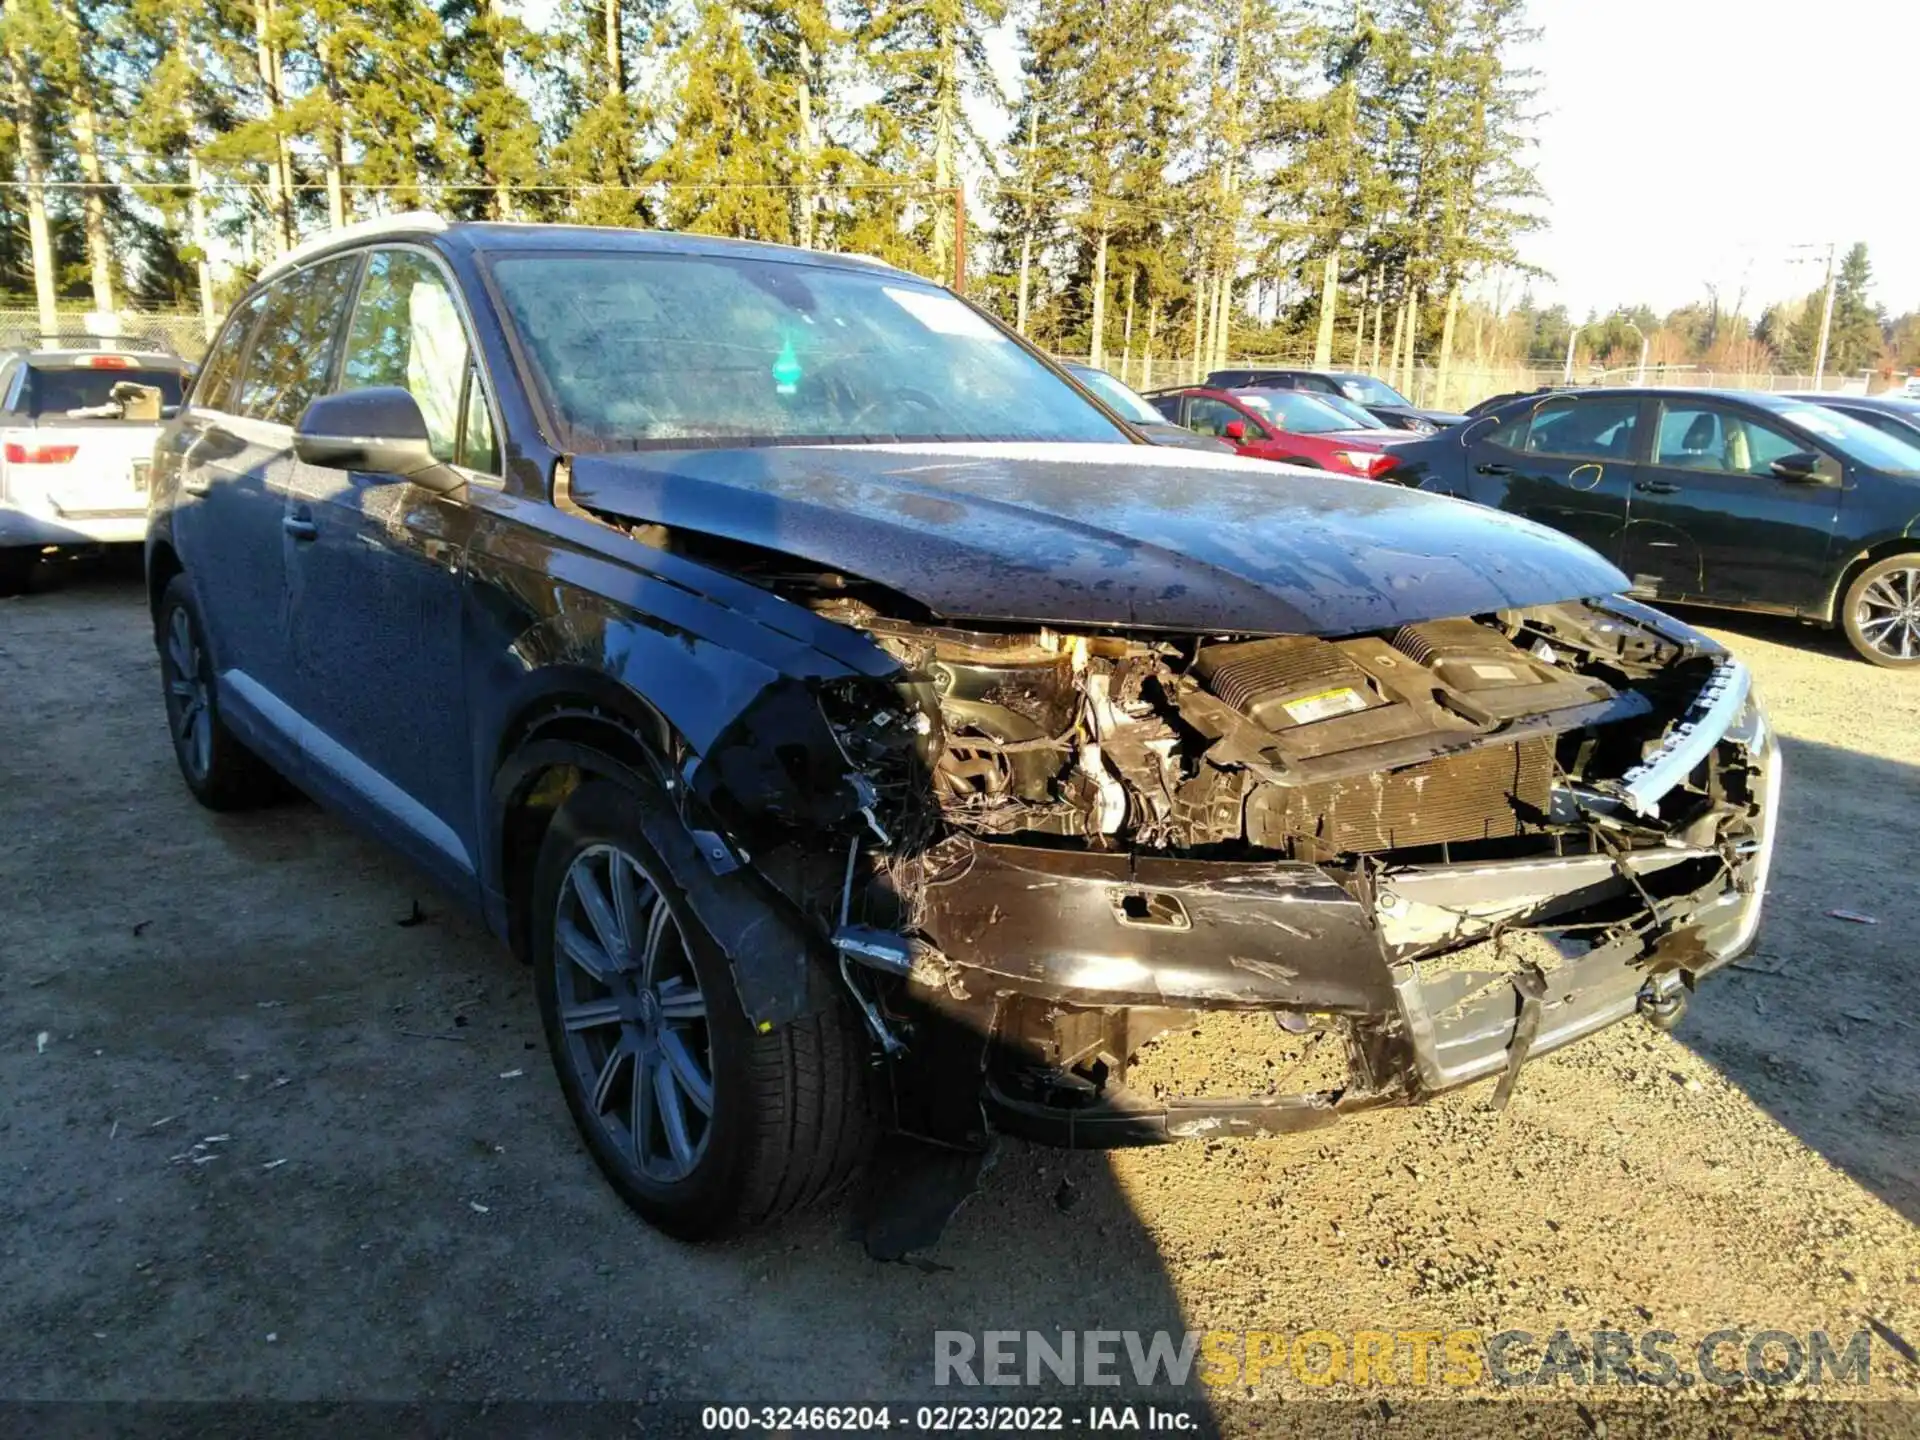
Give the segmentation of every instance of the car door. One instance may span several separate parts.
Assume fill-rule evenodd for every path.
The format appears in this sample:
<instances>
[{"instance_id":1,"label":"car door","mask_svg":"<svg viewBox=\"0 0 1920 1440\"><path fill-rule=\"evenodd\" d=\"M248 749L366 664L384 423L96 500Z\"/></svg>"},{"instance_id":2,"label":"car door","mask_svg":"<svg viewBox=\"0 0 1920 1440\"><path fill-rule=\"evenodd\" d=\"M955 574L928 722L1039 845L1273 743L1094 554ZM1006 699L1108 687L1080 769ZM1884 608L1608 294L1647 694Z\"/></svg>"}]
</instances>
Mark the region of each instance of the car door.
<instances>
[{"instance_id":1,"label":"car door","mask_svg":"<svg viewBox=\"0 0 1920 1440\"><path fill-rule=\"evenodd\" d=\"M307 744L333 801L368 818L388 840L455 888L473 882L477 818L463 680L463 560L472 518L461 493L438 495L394 475L302 464L295 467L287 521L296 538L289 561L299 707L308 721ZM437 457L466 471L472 484L494 483L499 468L492 407L475 365L454 282L432 254L417 247L395 246L371 251L340 342L337 390L396 385L412 393L422 409Z\"/></svg>"},{"instance_id":2,"label":"car door","mask_svg":"<svg viewBox=\"0 0 1920 1440\"><path fill-rule=\"evenodd\" d=\"M1466 461L1468 497L1480 503L1537 521L1576 538L1611 559L1617 559L1639 431L1641 402L1634 396L1557 397L1520 410L1468 440Z\"/></svg>"},{"instance_id":3,"label":"car door","mask_svg":"<svg viewBox=\"0 0 1920 1440\"><path fill-rule=\"evenodd\" d=\"M1679 396L1654 402L1653 447L1635 471L1621 561L1638 588L1655 597L1800 610L1819 606L1831 580L1828 559L1839 517L1842 467L1810 438L1755 409L1729 402ZM1810 479L1788 479L1774 471L1775 462L1809 454L1817 461Z\"/></svg>"},{"instance_id":4,"label":"car door","mask_svg":"<svg viewBox=\"0 0 1920 1440\"><path fill-rule=\"evenodd\" d=\"M1260 442L1267 437L1258 422L1225 401L1209 396L1189 395L1186 402L1184 426L1196 433L1225 440L1243 454L1257 453ZM1228 434L1229 427L1237 424L1240 428L1237 434Z\"/></svg>"},{"instance_id":5,"label":"car door","mask_svg":"<svg viewBox=\"0 0 1920 1440\"><path fill-rule=\"evenodd\" d=\"M256 336L286 323L291 289L278 286L259 291L235 310L212 349L177 424L162 432L163 464L177 470L176 497L170 513L173 541L194 591L218 679L223 717L247 740L283 767L298 768L293 736L267 718L258 700L282 695L289 685L286 576L282 523L290 461L290 429L245 410L244 395L260 396L260 377L252 367Z\"/></svg>"}]
</instances>

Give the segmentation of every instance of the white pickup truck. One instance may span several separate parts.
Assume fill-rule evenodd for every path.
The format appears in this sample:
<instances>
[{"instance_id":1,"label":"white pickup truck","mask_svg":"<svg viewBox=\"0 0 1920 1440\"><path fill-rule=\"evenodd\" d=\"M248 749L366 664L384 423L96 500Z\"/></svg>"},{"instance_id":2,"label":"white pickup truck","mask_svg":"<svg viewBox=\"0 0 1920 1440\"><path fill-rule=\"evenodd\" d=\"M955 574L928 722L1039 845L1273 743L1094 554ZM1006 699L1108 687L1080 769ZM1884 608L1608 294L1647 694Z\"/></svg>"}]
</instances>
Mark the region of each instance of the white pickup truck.
<instances>
[{"instance_id":1,"label":"white pickup truck","mask_svg":"<svg viewBox=\"0 0 1920 1440\"><path fill-rule=\"evenodd\" d=\"M109 342L90 342L94 347L19 349L0 353L0 594L24 587L39 556L58 548L140 542L145 534L148 473L152 448L162 422L179 404L192 367L177 355Z\"/></svg>"}]
</instances>

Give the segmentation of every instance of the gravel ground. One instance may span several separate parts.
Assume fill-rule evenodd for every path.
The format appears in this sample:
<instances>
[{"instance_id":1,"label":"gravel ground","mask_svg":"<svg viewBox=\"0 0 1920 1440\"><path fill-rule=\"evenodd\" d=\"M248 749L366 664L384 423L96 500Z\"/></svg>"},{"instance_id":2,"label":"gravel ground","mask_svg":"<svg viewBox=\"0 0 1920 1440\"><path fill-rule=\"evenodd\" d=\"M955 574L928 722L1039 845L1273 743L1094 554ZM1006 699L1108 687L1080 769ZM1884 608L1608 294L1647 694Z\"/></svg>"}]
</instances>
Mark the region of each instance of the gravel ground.
<instances>
[{"instance_id":1,"label":"gravel ground","mask_svg":"<svg viewBox=\"0 0 1920 1440\"><path fill-rule=\"evenodd\" d=\"M1920 808L1920 677L1871 670L1811 630L1701 616L1754 665L1786 743L1790 775L1770 918L1757 954L1707 986L1671 1036L1633 1022L1529 1066L1508 1111L1489 1113L1486 1087L1302 1137L1079 1156L1004 1143L979 1190L921 1265L876 1265L853 1240L846 1207L731 1245L694 1250L655 1236L619 1206L577 1146L541 1047L527 974L399 862L303 802L249 818L215 818L193 806L172 768L137 578L124 570L82 571L49 592L0 604L0 1222L0 1398L894 1400L931 1394L936 1329L1327 1331L1668 1329L1686 1345L1714 1328L1852 1331L1875 1322L1872 1395L1913 1400L1920 1380L1907 1341L1920 1342L1920 1067L1911 937L1920 930L1920 890L1910 877ZM1280 1365L1259 1381L1189 1394L1227 1432L1258 1428L1262 1399L1328 1395ZM1177 1072L1200 1083L1231 1059L1206 1035L1171 1040ZM1663 1429L1707 1430L1730 1412L1645 1393ZM1365 1415L1378 1426L1425 1396L1458 1395L1435 1371L1425 1387L1404 1384ZM1604 1431L1592 1413L1546 1410L1541 1434ZM1915 1411L1868 1411L1883 1434ZM1834 907L1874 916L1872 926L1828 917Z\"/></svg>"}]
</instances>

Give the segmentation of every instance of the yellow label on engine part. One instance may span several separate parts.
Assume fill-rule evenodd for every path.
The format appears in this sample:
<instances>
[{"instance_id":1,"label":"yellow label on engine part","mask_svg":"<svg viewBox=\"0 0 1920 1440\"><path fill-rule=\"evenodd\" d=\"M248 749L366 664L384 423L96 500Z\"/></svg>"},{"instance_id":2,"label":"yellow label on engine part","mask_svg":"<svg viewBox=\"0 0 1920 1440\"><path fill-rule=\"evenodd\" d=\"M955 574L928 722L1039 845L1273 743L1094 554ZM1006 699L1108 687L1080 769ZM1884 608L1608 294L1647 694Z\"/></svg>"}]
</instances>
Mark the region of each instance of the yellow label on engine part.
<instances>
[{"instance_id":1,"label":"yellow label on engine part","mask_svg":"<svg viewBox=\"0 0 1920 1440\"><path fill-rule=\"evenodd\" d=\"M1304 724L1368 708L1367 701L1352 687L1338 687L1283 703L1282 709L1295 724Z\"/></svg>"}]
</instances>

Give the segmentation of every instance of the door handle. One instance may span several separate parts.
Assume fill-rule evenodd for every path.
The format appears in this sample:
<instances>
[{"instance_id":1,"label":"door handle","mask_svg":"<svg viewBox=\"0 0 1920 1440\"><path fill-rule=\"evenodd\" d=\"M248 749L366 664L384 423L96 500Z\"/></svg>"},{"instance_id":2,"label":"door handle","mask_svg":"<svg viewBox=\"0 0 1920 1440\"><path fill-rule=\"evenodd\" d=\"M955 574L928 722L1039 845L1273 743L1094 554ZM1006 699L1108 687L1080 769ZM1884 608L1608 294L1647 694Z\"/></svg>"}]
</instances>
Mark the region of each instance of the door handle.
<instances>
[{"instance_id":1,"label":"door handle","mask_svg":"<svg viewBox=\"0 0 1920 1440\"><path fill-rule=\"evenodd\" d=\"M1681 487L1675 483L1657 480L1640 480L1635 483L1635 490L1648 494L1665 495L1679 493Z\"/></svg>"},{"instance_id":2,"label":"door handle","mask_svg":"<svg viewBox=\"0 0 1920 1440\"><path fill-rule=\"evenodd\" d=\"M1495 462L1481 463L1475 467L1476 473L1489 476L1510 476L1514 473L1512 467L1503 463Z\"/></svg>"},{"instance_id":3,"label":"door handle","mask_svg":"<svg viewBox=\"0 0 1920 1440\"><path fill-rule=\"evenodd\" d=\"M315 540L319 533L317 523L309 516L295 514L286 516L283 520L283 531L297 541L308 542Z\"/></svg>"}]
</instances>

